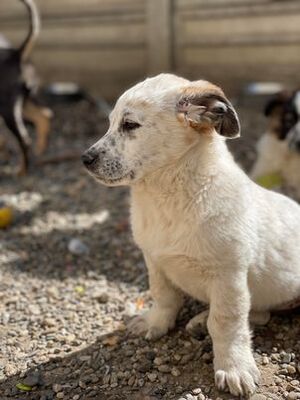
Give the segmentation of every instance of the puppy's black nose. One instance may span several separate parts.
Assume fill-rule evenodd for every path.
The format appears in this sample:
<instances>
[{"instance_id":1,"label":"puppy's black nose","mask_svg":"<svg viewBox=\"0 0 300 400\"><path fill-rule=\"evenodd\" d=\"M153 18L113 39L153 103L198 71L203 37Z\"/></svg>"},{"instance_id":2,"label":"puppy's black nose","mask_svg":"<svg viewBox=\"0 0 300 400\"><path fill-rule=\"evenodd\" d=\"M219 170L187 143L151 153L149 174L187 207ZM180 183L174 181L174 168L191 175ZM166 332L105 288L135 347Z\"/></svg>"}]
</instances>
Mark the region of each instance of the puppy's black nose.
<instances>
[{"instance_id":1,"label":"puppy's black nose","mask_svg":"<svg viewBox=\"0 0 300 400\"><path fill-rule=\"evenodd\" d=\"M92 149L89 149L82 154L81 159L85 166L91 166L98 158L98 153L95 149L91 148Z\"/></svg>"}]
</instances>

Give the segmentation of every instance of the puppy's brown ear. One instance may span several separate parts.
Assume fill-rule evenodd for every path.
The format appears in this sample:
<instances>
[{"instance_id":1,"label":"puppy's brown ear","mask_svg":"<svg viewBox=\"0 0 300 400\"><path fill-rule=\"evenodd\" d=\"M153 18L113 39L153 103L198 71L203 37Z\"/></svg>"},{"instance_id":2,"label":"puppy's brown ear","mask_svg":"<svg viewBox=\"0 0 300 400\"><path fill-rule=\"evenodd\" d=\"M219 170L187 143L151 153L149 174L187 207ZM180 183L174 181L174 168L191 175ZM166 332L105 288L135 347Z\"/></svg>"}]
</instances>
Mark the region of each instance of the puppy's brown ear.
<instances>
[{"instance_id":1,"label":"puppy's brown ear","mask_svg":"<svg viewBox=\"0 0 300 400\"><path fill-rule=\"evenodd\" d=\"M177 113L183 117L187 124L200 132L209 129L214 128L219 134L228 138L236 138L240 136L240 125L237 114L232 105L226 97L219 94L205 92L198 94L183 94L177 103L176 108Z\"/></svg>"}]
</instances>

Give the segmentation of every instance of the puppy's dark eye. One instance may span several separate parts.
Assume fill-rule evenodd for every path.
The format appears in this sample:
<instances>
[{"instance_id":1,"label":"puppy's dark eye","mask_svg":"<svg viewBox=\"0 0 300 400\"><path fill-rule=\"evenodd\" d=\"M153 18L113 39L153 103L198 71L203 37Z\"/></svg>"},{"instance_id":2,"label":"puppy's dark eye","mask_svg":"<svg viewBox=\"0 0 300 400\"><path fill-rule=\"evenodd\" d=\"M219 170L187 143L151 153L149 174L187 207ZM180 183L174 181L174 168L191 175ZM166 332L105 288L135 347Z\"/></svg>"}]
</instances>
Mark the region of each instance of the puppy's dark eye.
<instances>
[{"instance_id":1,"label":"puppy's dark eye","mask_svg":"<svg viewBox=\"0 0 300 400\"><path fill-rule=\"evenodd\" d=\"M121 126L123 131L131 131L140 127L141 125L139 123L131 121L123 121L122 126Z\"/></svg>"}]
</instances>

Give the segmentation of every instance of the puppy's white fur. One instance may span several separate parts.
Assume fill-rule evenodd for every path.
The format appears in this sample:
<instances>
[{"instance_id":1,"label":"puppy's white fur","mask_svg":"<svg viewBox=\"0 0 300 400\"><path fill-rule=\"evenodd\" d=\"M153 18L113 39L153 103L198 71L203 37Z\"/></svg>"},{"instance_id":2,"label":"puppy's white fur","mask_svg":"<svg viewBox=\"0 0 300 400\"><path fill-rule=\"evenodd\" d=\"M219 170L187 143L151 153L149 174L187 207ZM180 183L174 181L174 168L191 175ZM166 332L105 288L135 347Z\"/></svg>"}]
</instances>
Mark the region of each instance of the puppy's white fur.
<instances>
[{"instance_id":1,"label":"puppy's white fur","mask_svg":"<svg viewBox=\"0 0 300 400\"><path fill-rule=\"evenodd\" d=\"M183 93L190 93L192 98L210 93L214 86L204 81L190 82L172 75L160 75L135 86L120 98L111 116L111 123L108 133L92 147L100 152L104 147L111 157L117 157L123 168L124 180L119 169L117 183L109 176L106 181L103 167L90 171L97 179L106 184L129 184L131 188L131 217L133 234L136 242L143 252L149 272L150 287L154 302L153 307L143 315L135 319L132 325L135 332L145 332L147 339L156 338L167 333L174 326L177 314L182 305L182 294L185 293L199 300L210 304L208 328L213 341L215 378L218 389L228 388L233 395L252 393L260 376L251 351L251 337L248 320L250 310L259 315L294 299L300 295L300 207L293 201L281 195L264 189L252 182L234 161L226 146L224 137L219 135L213 125L199 128L177 114L176 105ZM130 115L130 120L139 121L141 126L136 130L133 137L123 139L127 135L120 134L120 124L125 115ZM107 148L113 136L116 142L113 149ZM128 171L134 171L129 179Z\"/></svg>"}]
</instances>

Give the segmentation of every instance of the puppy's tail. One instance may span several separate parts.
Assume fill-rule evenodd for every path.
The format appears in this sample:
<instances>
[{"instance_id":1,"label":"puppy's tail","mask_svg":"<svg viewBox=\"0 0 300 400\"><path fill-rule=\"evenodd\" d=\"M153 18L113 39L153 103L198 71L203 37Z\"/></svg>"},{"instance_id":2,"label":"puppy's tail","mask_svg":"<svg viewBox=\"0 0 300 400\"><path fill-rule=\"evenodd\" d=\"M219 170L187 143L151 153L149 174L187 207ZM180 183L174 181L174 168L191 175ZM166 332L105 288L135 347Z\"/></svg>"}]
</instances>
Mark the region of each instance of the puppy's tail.
<instances>
[{"instance_id":1,"label":"puppy's tail","mask_svg":"<svg viewBox=\"0 0 300 400\"><path fill-rule=\"evenodd\" d=\"M40 19L38 11L36 6L33 0L21 0L25 5L28 11L30 24L29 27L29 31L25 39L19 48L19 52L22 63L23 62L27 61L30 54L32 50L34 44L39 34L40 30Z\"/></svg>"}]
</instances>

